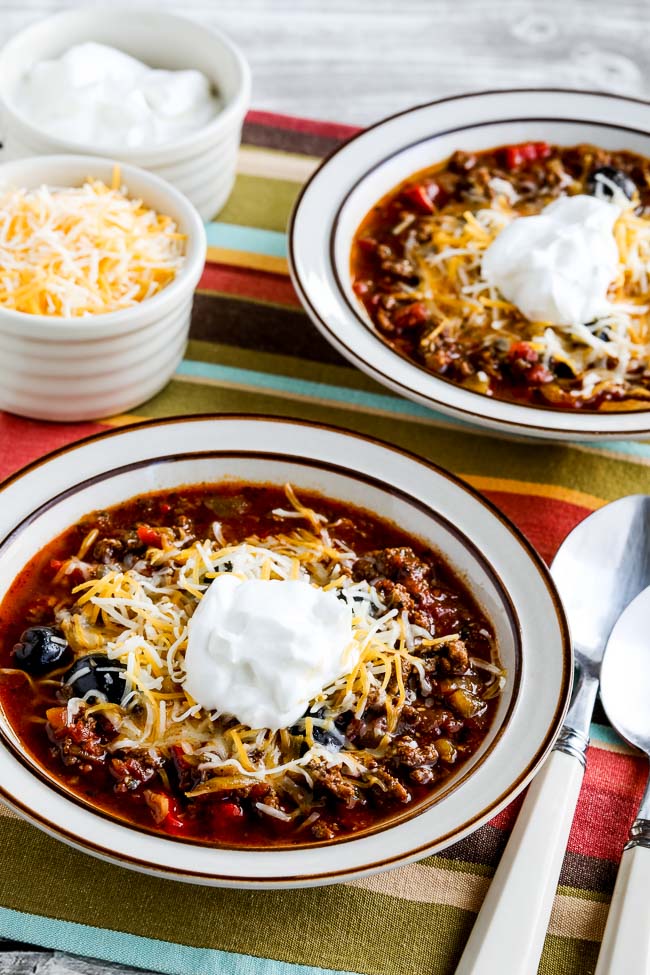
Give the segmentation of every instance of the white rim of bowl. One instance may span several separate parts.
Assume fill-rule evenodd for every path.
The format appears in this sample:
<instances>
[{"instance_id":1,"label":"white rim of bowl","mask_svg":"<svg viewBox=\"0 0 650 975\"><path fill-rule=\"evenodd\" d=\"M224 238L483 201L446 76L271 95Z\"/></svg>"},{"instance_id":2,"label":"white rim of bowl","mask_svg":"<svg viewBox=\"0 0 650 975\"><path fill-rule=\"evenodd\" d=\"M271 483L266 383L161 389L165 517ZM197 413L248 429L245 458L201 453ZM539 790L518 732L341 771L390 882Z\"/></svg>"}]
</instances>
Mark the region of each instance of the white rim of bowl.
<instances>
[{"instance_id":1,"label":"white rim of bowl","mask_svg":"<svg viewBox=\"0 0 650 975\"><path fill-rule=\"evenodd\" d=\"M42 810L34 811L4 785L0 784L0 795L9 805L45 831L80 850L133 869L193 882L232 887L283 887L320 885L379 871L400 863L410 862L435 849L442 848L470 833L498 812L525 787L548 754L559 731L568 706L573 674L571 645L566 617L549 571L524 535L490 502L456 476L402 448L334 426L279 417L246 414L196 415L147 421L128 429L114 430L91 436L53 452L12 475L0 488L0 496L42 468L80 450L117 438L139 437L141 431L162 436L170 425L220 424L283 425L291 444L300 442L300 433L320 432L320 437L332 437L393 455L395 461L418 467L430 478L442 478L495 520L510 536L533 571L552 608L555 633L561 653L561 677L556 698L549 703L542 740L529 745L523 768L517 769L512 782L467 819L441 835L410 848L393 851L388 857L373 853L371 862L360 862L327 871L310 867L307 873L295 873L297 853L309 857L326 849L352 849L356 838L346 838L335 844L320 843L294 849L285 847L270 851L251 850L249 856L290 856L283 873L279 859L277 873L225 873L170 862L173 848L197 849L206 860L220 848L153 835L154 847L169 851L166 863L163 853L147 861L140 855L87 839L48 818ZM362 473L337 459L318 457L309 451L298 455L271 448L269 457L313 467L380 484L382 491L401 496L450 529L488 571L504 598L505 613L514 613L512 623L521 640L519 616L498 571L462 530L454 527L447 516L403 488L379 480L366 470ZM52 795L62 797L66 806L85 811L90 821L101 822L113 839L135 834L142 846L149 848L152 835L85 806L57 789L30 760L9 746L3 730L0 740L0 759L22 769L22 774ZM43 501L12 525L0 543L1 549L42 510L88 484L133 468L179 457L177 450L160 455L148 436L144 460L112 468L97 470L78 485L72 484ZM493 743L475 768L470 769L458 784L469 782L484 766L519 709L520 697L515 694ZM357 843L380 837L410 822L419 821L436 806L436 798L394 825L388 824L356 839ZM182 456L266 456L266 452L255 446L242 451L233 446L220 450L218 446L210 450L192 450ZM442 796L451 796L457 789L453 786ZM220 853L234 852L229 847Z\"/></svg>"},{"instance_id":2,"label":"white rim of bowl","mask_svg":"<svg viewBox=\"0 0 650 975\"><path fill-rule=\"evenodd\" d=\"M146 149L122 147L116 146L114 150L102 147L102 159L107 152L109 156L113 153L134 166L146 159L146 166L165 165L171 150L175 156L190 155L184 150L191 150L196 140L201 140L228 128L231 123L238 123L248 109L252 84L250 67L241 50L227 35L218 29L175 14L145 8L111 7L111 13L117 20L121 16L127 23L134 16L150 16L157 22L164 20L170 24L191 25L201 29L202 33L209 34L227 50L237 65L240 76L236 94L211 120L194 131L177 140ZM58 150L55 154L93 155L94 147L86 143L69 141L50 134L32 123L16 108L12 98L12 93L5 90L0 75L0 98L6 112L10 114L25 131L37 139L45 139ZM14 43L21 43L32 29L42 29L45 24L61 23L78 17L80 13L90 13L81 7L62 11L28 26L10 37L0 51L0 73L2 66L2 59Z\"/></svg>"},{"instance_id":3,"label":"white rim of bowl","mask_svg":"<svg viewBox=\"0 0 650 975\"><path fill-rule=\"evenodd\" d=\"M0 163L0 189L7 171L25 172L29 182L29 169L47 170L48 165L65 165L87 169L87 176L92 177L99 167L119 167L123 184L127 185L128 197L132 199L132 191L128 185L130 177L149 185L154 190L168 198L181 214L186 226L187 245L184 263L175 278L156 294L132 306L110 312L78 317L50 316L17 311L0 306L0 333L8 327L16 333L31 336L38 332L44 337L56 339L55 330L72 333L70 337L77 338L88 332L99 339L105 332L114 332L140 326L132 324L134 316L145 311L150 319L159 317L171 305L185 297L180 292L196 287L204 268L207 252L207 239L204 224L195 208L186 196L165 180L145 169L113 158L93 155L51 154Z\"/></svg>"},{"instance_id":4,"label":"white rim of bowl","mask_svg":"<svg viewBox=\"0 0 650 975\"><path fill-rule=\"evenodd\" d=\"M388 160L415 146L454 132L486 125L510 124L533 121L593 125L620 131L629 131L650 138L650 101L603 92L562 88L512 88L480 91L444 97L417 105L382 119L353 136L327 156L303 186L294 204L288 227L288 260L291 279L304 308L317 328L339 352L359 368L402 396L477 426L539 438L584 440L642 436L650 433L650 408L617 412L557 410L553 408L494 399L437 376L394 350L363 315L363 309L354 307L342 288L334 255L334 246L340 216L353 191ZM561 114L519 113L490 117L480 122L467 120L453 127L446 126L438 131L434 125L429 133L379 155L374 155L352 183L344 183L337 191L331 218L327 218L318 230L318 259L332 276L332 282L319 275L317 281L326 293L330 304L327 310L321 308L308 273L300 266L307 236L313 241L313 228L301 227L302 209L310 196L322 194L319 183L332 167L340 164L345 155L392 123L411 115L458 102L476 105L519 95L555 96L586 100L599 99L617 106L641 106L648 114L647 129L597 119L575 118ZM332 304L354 330L353 337L340 338L336 328L329 324ZM332 193L328 191L326 212L330 212ZM643 426L634 426L640 415L647 419ZM372 360L381 359L381 366Z\"/></svg>"}]
</instances>

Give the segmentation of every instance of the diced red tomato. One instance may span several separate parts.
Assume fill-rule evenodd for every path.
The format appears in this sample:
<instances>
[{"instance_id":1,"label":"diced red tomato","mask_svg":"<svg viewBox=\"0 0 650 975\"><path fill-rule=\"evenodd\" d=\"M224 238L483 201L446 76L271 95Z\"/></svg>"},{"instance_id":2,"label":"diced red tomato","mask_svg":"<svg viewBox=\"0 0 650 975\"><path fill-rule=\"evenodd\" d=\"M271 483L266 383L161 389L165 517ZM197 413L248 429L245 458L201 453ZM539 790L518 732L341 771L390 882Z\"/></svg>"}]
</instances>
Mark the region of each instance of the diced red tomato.
<instances>
[{"instance_id":1,"label":"diced red tomato","mask_svg":"<svg viewBox=\"0 0 650 975\"><path fill-rule=\"evenodd\" d=\"M402 196L410 202L414 204L426 213L430 213L434 212L435 204L441 202L442 191L440 186L436 183L432 181L425 184L419 184L409 187L402 191Z\"/></svg>"},{"instance_id":2,"label":"diced red tomato","mask_svg":"<svg viewBox=\"0 0 650 975\"><path fill-rule=\"evenodd\" d=\"M374 238L370 237L362 237L357 240L357 245L362 252L370 254L375 252L377 246L377 242Z\"/></svg>"},{"instance_id":3,"label":"diced red tomato","mask_svg":"<svg viewBox=\"0 0 650 975\"><path fill-rule=\"evenodd\" d=\"M516 144L505 147L503 151L505 165L510 171L518 168L526 162L532 162L549 157L550 151L550 147L548 143L544 142L528 142L526 143Z\"/></svg>"},{"instance_id":4,"label":"diced red tomato","mask_svg":"<svg viewBox=\"0 0 650 975\"><path fill-rule=\"evenodd\" d=\"M161 548L163 547L162 538L158 532L146 525L140 525L137 529L137 533L140 540L146 545L150 547Z\"/></svg>"},{"instance_id":5,"label":"diced red tomato","mask_svg":"<svg viewBox=\"0 0 650 975\"><path fill-rule=\"evenodd\" d=\"M179 817L179 807L176 799L172 796L162 791L148 789L143 792L145 800L151 811L154 821L165 829L173 832L184 827L184 824Z\"/></svg>"},{"instance_id":6,"label":"diced red tomato","mask_svg":"<svg viewBox=\"0 0 650 975\"><path fill-rule=\"evenodd\" d=\"M63 564L63 561L58 559L50 559L50 567L54 573L57 573L61 568Z\"/></svg>"},{"instance_id":7,"label":"diced red tomato","mask_svg":"<svg viewBox=\"0 0 650 975\"><path fill-rule=\"evenodd\" d=\"M541 363L535 363L529 370L526 375L526 382L532 386L541 386L551 381L555 378L548 368Z\"/></svg>"},{"instance_id":8,"label":"diced red tomato","mask_svg":"<svg viewBox=\"0 0 650 975\"><path fill-rule=\"evenodd\" d=\"M508 360L514 373L522 377L528 386L540 386L549 382L555 377L539 359L539 355L529 342L521 341L512 344L507 355Z\"/></svg>"},{"instance_id":9,"label":"diced red tomato","mask_svg":"<svg viewBox=\"0 0 650 975\"><path fill-rule=\"evenodd\" d=\"M510 362L514 362L518 360L529 364L533 364L539 362L539 356L537 352L530 343L523 341L513 343L507 353L507 357Z\"/></svg>"},{"instance_id":10,"label":"diced red tomato","mask_svg":"<svg viewBox=\"0 0 650 975\"><path fill-rule=\"evenodd\" d=\"M399 330L404 330L416 327L424 323L429 317L426 306L421 302L415 302L399 308L393 317L393 323Z\"/></svg>"},{"instance_id":11,"label":"diced red tomato","mask_svg":"<svg viewBox=\"0 0 650 975\"><path fill-rule=\"evenodd\" d=\"M165 502L161 502L160 506L160 510L162 514L166 514L170 512L171 510L171 506L169 503Z\"/></svg>"},{"instance_id":12,"label":"diced red tomato","mask_svg":"<svg viewBox=\"0 0 650 975\"><path fill-rule=\"evenodd\" d=\"M217 802L211 810L211 815L214 826L219 829L220 828L230 827L234 825L243 818L244 814L243 810L239 804L231 801Z\"/></svg>"},{"instance_id":13,"label":"diced red tomato","mask_svg":"<svg viewBox=\"0 0 650 975\"><path fill-rule=\"evenodd\" d=\"M262 799L270 792L269 786L264 783L258 783L251 787L249 795L253 799L257 801Z\"/></svg>"},{"instance_id":14,"label":"diced red tomato","mask_svg":"<svg viewBox=\"0 0 650 975\"><path fill-rule=\"evenodd\" d=\"M174 800L172 800L174 803L175 812L170 812L165 818L162 823L163 828L170 832L176 832L183 829L185 825L183 821L177 816L178 808Z\"/></svg>"}]
</instances>

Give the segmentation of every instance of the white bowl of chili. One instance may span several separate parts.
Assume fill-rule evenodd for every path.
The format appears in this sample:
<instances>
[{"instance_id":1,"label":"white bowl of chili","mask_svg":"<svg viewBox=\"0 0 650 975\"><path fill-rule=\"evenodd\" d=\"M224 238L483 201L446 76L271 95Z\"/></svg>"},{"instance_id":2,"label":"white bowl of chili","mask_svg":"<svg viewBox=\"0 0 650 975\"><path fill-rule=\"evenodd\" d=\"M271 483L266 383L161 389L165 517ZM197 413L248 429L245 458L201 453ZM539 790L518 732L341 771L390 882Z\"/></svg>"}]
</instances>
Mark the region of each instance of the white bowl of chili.
<instances>
[{"instance_id":1,"label":"white bowl of chili","mask_svg":"<svg viewBox=\"0 0 650 975\"><path fill-rule=\"evenodd\" d=\"M233 887L290 887L333 883L411 861L456 841L492 816L526 785L548 751L562 722L570 691L572 660L565 619L547 569L520 533L484 499L448 473L396 448L336 428L272 418L199 416L150 422L91 438L57 452L17 474L1 488L0 597L3 603L0 657L0 797L31 822L77 848L128 867L192 882ZM86 626L74 637L76 610L60 619L61 634L32 667L36 635L22 634L18 656L10 650L30 598L24 570L36 556L39 574L66 600L71 572L87 579L81 590L90 598L114 579L115 558L127 558L120 572L146 572L142 559L163 568L172 538L187 554L180 559L188 572L199 549L209 560L217 586L219 573L243 572L236 519L247 532L263 529L254 551L264 548L263 565L282 566L279 552L273 552L274 525L282 526L282 558L298 544L325 545L329 554L317 572L351 553L331 554L340 537L355 545L355 523L380 545L407 538L424 559L438 559L438 602L447 587L456 602L469 599L483 621L476 632L496 648L500 681L491 719L477 748L454 770L450 742L440 746L439 759L453 764L433 790L411 803L398 790L377 817L350 829L351 808L334 803L342 824L338 836L312 832L316 820L330 809L324 794L304 823L313 834L287 835L295 819L286 811L309 794L300 766L313 776L344 761L363 809L362 786L379 791L399 774L410 775L412 743L401 740L407 766L392 775L378 762L370 769L353 765L360 753L348 718L325 733L329 702L346 688L324 691L303 730L278 731L277 748L289 748L293 772L288 799L278 784L275 801L264 805L266 774L287 779L286 762L255 778L269 735L229 722L229 740L211 760L205 731L191 737L199 712L174 724L172 684L162 689L168 723L158 728L158 702L142 733L159 735L176 726L183 775L198 747L205 773L178 805L170 806L170 781L149 768L121 794L124 803L140 789L141 801L128 810L99 790L91 801L78 781L110 752L119 759L111 774L123 780L127 755L113 749L122 725L111 722L109 740L89 754L79 752L80 737L67 724L70 707L75 721L90 698L73 680L86 680L101 664L75 654L74 677L69 673L71 645L90 636L94 653L113 654L98 709L126 709L131 692L110 697L113 673L140 673L137 663L123 664L108 642L98 644ZM24 677L37 682L49 673L47 716L52 738L36 744L16 705ZM235 832L196 834L189 807L216 786L218 816L236 816ZM406 660L420 652L421 631L415 628L379 656ZM363 570L332 576L329 584L363 601ZM125 601L123 594L108 599L107 612L135 617L144 595ZM197 496L220 522L202 542L197 520ZM147 698L161 689L149 670L132 723L148 713ZM53 769L50 746L67 728L66 764ZM138 524L125 551L126 501L147 492L128 516ZM380 737L392 734L388 709L407 705L397 697L385 698L387 729L374 729ZM400 614L371 613L373 634ZM427 709L415 686L408 677L410 702ZM275 507L287 480L294 486L281 509ZM145 582L148 593L161 584L154 572ZM271 490L273 510L257 512ZM440 680L454 683L453 670L444 666ZM174 606L191 597L186 588L174 597ZM123 505L116 525L110 519L113 505ZM173 660L180 643L157 657ZM165 569L165 593L175 583ZM235 748L237 757L224 758L224 748ZM223 717L208 713L215 730ZM60 698L51 678L62 681ZM151 638L151 626L135 642ZM307 743L295 752L295 736Z\"/></svg>"},{"instance_id":2,"label":"white bowl of chili","mask_svg":"<svg viewBox=\"0 0 650 975\"><path fill-rule=\"evenodd\" d=\"M5 300L0 305L0 409L44 420L79 421L124 413L156 394L169 380L182 356L187 342L194 290L202 272L207 248L203 224L190 202L176 189L150 173L106 159L83 156L38 157L0 165L0 198L5 201L3 244L4 262L0 285ZM115 180L120 190L111 189Z\"/></svg>"},{"instance_id":3,"label":"white bowl of chili","mask_svg":"<svg viewBox=\"0 0 650 975\"><path fill-rule=\"evenodd\" d=\"M635 99L587 92L537 89L487 92L446 98L394 115L354 137L322 164L304 188L293 213L290 229L290 265L293 282L311 319L339 351L360 368L394 391L457 419L499 431L553 439L633 438L650 433L650 311L645 300L650 262L650 205L645 178L650 169L650 104ZM500 256L498 282L489 276L484 256L505 229L521 231L531 231L516 247L531 254L528 264ZM573 217L577 195L608 224L585 244L585 223ZM529 221L550 203L559 227L540 241ZM594 253L606 253L605 290L599 296ZM572 233L571 253L559 258L562 234ZM564 304L551 299L564 289ZM577 255L588 253L579 267Z\"/></svg>"}]
</instances>

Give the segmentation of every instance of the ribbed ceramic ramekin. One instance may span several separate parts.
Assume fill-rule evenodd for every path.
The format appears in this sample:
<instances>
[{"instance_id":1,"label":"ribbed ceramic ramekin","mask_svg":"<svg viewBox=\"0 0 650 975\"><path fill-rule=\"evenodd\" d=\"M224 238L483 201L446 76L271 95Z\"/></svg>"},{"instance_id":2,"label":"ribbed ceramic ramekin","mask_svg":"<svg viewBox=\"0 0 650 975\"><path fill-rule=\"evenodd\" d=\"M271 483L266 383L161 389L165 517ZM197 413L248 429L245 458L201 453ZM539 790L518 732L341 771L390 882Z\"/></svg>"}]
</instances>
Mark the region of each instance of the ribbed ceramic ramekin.
<instances>
[{"instance_id":1,"label":"ribbed ceramic ramekin","mask_svg":"<svg viewBox=\"0 0 650 975\"><path fill-rule=\"evenodd\" d=\"M59 421L79 421L124 413L157 393L168 381L182 357L187 341L194 290L202 273L206 252L206 238L202 221L193 206L182 194L159 178L136 167L121 164L121 178L130 195L143 200L145 205L173 218L187 239L184 264L174 280L157 294L132 307L110 313L77 318L33 315L0 307L0 408L28 417ZM43 156L0 165L0 188L11 186L30 188L44 184L57 187L80 185L89 175L110 184L115 164L114 160L85 156Z\"/></svg>"},{"instance_id":2,"label":"ribbed ceramic ramekin","mask_svg":"<svg viewBox=\"0 0 650 975\"><path fill-rule=\"evenodd\" d=\"M154 10L133 10L108 6L101 9L73 9L39 21L11 38L0 53L0 101L3 117L5 158L12 159L58 153L78 153L116 157L125 162L144 168L167 180L188 197L204 220L212 219L225 204L233 185L242 124L250 96L250 70L240 51L221 33L183 18ZM209 78L220 96L222 108L209 123L171 143L147 149L129 149L116 144L108 149L57 138L30 123L15 105L14 94L19 81L36 62L60 56L74 44L93 41L116 47L152 66L175 70L193 68L200 70Z\"/></svg>"}]
</instances>

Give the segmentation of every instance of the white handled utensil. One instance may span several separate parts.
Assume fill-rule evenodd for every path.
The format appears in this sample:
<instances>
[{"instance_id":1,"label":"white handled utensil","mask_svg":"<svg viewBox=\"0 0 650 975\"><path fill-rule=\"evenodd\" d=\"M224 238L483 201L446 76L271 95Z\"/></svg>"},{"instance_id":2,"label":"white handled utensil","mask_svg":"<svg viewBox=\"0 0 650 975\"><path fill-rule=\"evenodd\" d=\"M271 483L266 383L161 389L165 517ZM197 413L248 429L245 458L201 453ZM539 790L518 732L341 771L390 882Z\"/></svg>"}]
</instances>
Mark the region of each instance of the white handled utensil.
<instances>
[{"instance_id":1,"label":"white handled utensil","mask_svg":"<svg viewBox=\"0 0 650 975\"><path fill-rule=\"evenodd\" d=\"M551 569L569 620L575 655L576 679L570 708L555 748L528 791L511 836L456 971L456 975L536 975L559 876L585 768L590 724L599 684L600 667L607 640L618 617L631 600L650 583L650 496L638 495L623 498L601 508L584 520L569 534L558 551Z\"/></svg>"},{"instance_id":2,"label":"white handled utensil","mask_svg":"<svg viewBox=\"0 0 650 975\"><path fill-rule=\"evenodd\" d=\"M646 975L650 970L650 780L623 853L596 970L596 975ZM650 757L650 587L639 594L623 613L611 633L601 668L601 696L608 718L619 734Z\"/></svg>"}]
</instances>

